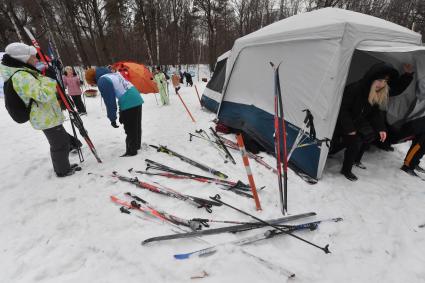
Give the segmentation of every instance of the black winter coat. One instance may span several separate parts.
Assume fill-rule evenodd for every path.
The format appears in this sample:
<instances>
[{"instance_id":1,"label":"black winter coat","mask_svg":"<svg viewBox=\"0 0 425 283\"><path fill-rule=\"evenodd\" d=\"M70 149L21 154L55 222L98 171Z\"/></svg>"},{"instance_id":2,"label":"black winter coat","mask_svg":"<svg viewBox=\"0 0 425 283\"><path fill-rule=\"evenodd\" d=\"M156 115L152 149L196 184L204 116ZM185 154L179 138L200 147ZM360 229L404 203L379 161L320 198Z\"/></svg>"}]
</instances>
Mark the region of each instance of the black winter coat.
<instances>
[{"instance_id":1,"label":"black winter coat","mask_svg":"<svg viewBox=\"0 0 425 283\"><path fill-rule=\"evenodd\" d=\"M369 104L368 99L370 88L374 80L381 78L386 75L389 75L390 96L395 96L400 94L405 90L412 80L412 74L403 74L400 78L397 71L392 66L385 63L380 63L375 65L366 73L362 79L349 85L345 88L335 131L336 136L347 134L356 131L365 124L370 124L376 132L386 131L385 120L385 112L380 110L378 106Z\"/></svg>"}]
</instances>

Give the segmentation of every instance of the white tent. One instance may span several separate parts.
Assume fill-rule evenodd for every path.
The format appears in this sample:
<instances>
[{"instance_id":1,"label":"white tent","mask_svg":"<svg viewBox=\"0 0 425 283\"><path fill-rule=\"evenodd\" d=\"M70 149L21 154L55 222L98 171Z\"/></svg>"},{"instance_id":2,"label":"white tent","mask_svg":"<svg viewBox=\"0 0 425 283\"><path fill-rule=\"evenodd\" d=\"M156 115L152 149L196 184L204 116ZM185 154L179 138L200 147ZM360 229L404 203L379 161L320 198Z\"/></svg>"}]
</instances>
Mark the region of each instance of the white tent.
<instances>
[{"instance_id":1,"label":"white tent","mask_svg":"<svg viewBox=\"0 0 425 283\"><path fill-rule=\"evenodd\" d=\"M274 153L273 134L274 95L273 72L269 62L281 63L279 76L283 99L285 118L288 130L288 148L290 148L304 122L305 114L302 110L309 109L313 116L318 139L332 138L345 84L351 80L361 77L371 64L382 59L388 61L401 71L401 57L405 63L423 60L420 35L408 29L382 19L346 10L331 8L326 8L291 17L272 24L236 40L228 59L226 71L226 80L223 90L223 96L218 113L219 120L229 126L243 130L249 134L269 151ZM328 146L313 145L295 150L292 156L290 162L303 172L315 178L320 178L327 158ZM356 48L359 52L368 53L373 60L352 61ZM418 68L417 75L425 74L423 68ZM421 63L416 66L425 66Z\"/></svg>"},{"instance_id":2,"label":"white tent","mask_svg":"<svg viewBox=\"0 0 425 283\"><path fill-rule=\"evenodd\" d=\"M226 71L227 59L230 54L230 51L228 51L218 57L215 66L214 70L213 75L204 90L201 100L202 105L209 110L216 113L220 104L222 96L222 92L225 80Z\"/></svg>"}]
</instances>

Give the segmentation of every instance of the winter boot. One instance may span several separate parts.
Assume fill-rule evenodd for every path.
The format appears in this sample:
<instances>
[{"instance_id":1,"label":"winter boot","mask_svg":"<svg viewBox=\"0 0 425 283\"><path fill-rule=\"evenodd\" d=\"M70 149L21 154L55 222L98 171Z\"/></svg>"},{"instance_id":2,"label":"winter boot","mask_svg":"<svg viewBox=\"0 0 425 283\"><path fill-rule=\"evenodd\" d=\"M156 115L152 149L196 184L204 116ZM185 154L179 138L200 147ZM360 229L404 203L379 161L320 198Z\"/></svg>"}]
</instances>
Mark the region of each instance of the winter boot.
<instances>
[{"instance_id":1,"label":"winter boot","mask_svg":"<svg viewBox=\"0 0 425 283\"><path fill-rule=\"evenodd\" d=\"M400 169L402 170L408 174L412 176L418 177L418 176L414 170L415 169L410 168L409 166L403 165Z\"/></svg>"},{"instance_id":2,"label":"winter boot","mask_svg":"<svg viewBox=\"0 0 425 283\"><path fill-rule=\"evenodd\" d=\"M360 162L354 162L354 166L355 166L361 169L365 169L364 170L368 168L362 163Z\"/></svg>"},{"instance_id":3,"label":"winter boot","mask_svg":"<svg viewBox=\"0 0 425 283\"><path fill-rule=\"evenodd\" d=\"M352 181L356 181L358 180L357 176L352 173L351 171L347 171L341 170L341 172L340 173L344 175L348 180Z\"/></svg>"},{"instance_id":4,"label":"winter boot","mask_svg":"<svg viewBox=\"0 0 425 283\"><path fill-rule=\"evenodd\" d=\"M70 168L67 172L63 173L56 173L57 177L64 177L73 175L76 171L80 171L83 169L77 164L72 164L70 167Z\"/></svg>"}]
</instances>

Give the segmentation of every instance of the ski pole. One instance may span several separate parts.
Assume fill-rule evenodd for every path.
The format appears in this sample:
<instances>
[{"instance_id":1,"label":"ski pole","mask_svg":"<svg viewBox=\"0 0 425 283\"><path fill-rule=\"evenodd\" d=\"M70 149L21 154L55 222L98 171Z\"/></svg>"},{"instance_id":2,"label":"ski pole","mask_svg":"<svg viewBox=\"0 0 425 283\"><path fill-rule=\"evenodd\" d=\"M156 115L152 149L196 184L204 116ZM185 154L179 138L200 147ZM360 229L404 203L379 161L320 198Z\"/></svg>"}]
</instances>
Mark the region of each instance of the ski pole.
<instances>
[{"instance_id":1,"label":"ski pole","mask_svg":"<svg viewBox=\"0 0 425 283\"><path fill-rule=\"evenodd\" d=\"M201 106L202 109L203 107L203 105L202 105L200 97L198 92L197 87L198 86L194 85L195 89L199 102Z\"/></svg>"},{"instance_id":2,"label":"ski pole","mask_svg":"<svg viewBox=\"0 0 425 283\"><path fill-rule=\"evenodd\" d=\"M194 118L188 108L184 102L182 98L178 92L177 90L176 93L176 94L179 98L188 114L193 122L196 123L195 119Z\"/></svg>"},{"instance_id":3,"label":"ski pole","mask_svg":"<svg viewBox=\"0 0 425 283\"><path fill-rule=\"evenodd\" d=\"M223 158L225 164L226 163L229 161L227 159L228 157L222 149L221 149L219 144L211 139L207 132L202 129L198 130L195 130L195 132L201 136L205 140L209 142L209 144L213 146L218 151L219 155ZM190 136L189 141L192 141L191 137L193 136ZM191 133L189 133L190 135L191 135ZM197 135L196 137L198 137Z\"/></svg>"},{"instance_id":4,"label":"ski pole","mask_svg":"<svg viewBox=\"0 0 425 283\"><path fill-rule=\"evenodd\" d=\"M226 146L220 138L215 130L211 127L209 128L211 132L214 136L216 140L216 144L217 142L219 145L233 164L236 164L236 162L232 155L231 154Z\"/></svg>"},{"instance_id":5,"label":"ski pole","mask_svg":"<svg viewBox=\"0 0 425 283\"><path fill-rule=\"evenodd\" d=\"M278 230L283 233L291 236L306 243L315 247L325 252L326 254L330 252L328 248L329 248L329 244L328 243L325 247L321 247L311 242L293 234L289 232L288 232L281 228L275 225L265 221L255 216L237 208L233 206L222 201L220 195L219 196L218 194L213 197L209 197L213 200L223 204L224 205L250 217L254 219L267 226L273 227L274 229Z\"/></svg>"}]
</instances>

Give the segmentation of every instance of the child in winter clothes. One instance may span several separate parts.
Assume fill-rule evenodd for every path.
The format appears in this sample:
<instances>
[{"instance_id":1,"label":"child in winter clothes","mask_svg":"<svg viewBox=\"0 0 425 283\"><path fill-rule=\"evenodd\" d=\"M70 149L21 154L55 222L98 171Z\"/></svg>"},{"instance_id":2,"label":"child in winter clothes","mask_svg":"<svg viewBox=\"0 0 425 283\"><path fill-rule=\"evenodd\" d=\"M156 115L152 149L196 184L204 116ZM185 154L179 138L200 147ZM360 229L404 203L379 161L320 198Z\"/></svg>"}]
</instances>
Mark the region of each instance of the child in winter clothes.
<instances>
[{"instance_id":1,"label":"child in winter clothes","mask_svg":"<svg viewBox=\"0 0 425 283\"><path fill-rule=\"evenodd\" d=\"M168 90L166 78L163 72L162 73L159 66L158 66L155 71L154 76L154 80L157 84L160 95L160 98L163 105L168 105L170 104L168 94Z\"/></svg>"},{"instance_id":2,"label":"child in winter clothes","mask_svg":"<svg viewBox=\"0 0 425 283\"><path fill-rule=\"evenodd\" d=\"M184 72L184 76L186 80L186 85L189 86L193 86L193 83L191 74L188 72Z\"/></svg>"},{"instance_id":3,"label":"child in winter clothes","mask_svg":"<svg viewBox=\"0 0 425 283\"><path fill-rule=\"evenodd\" d=\"M81 88L81 82L79 78L70 66L65 67L65 75L63 76L63 80L65 87L68 89L68 93L74 102L78 112L81 114L86 114L86 109L84 104L82 101L81 97L82 93Z\"/></svg>"},{"instance_id":4,"label":"child in winter clothes","mask_svg":"<svg viewBox=\"0 0 425 283\"><path fill-rule=\"evenodd\" d=\"M0 74L6 82L9 78L13 84L13 88L27 107L32 99L34 101L31 105L30 116L30 122L33 128L38 130L42 130L46 137L50 145L50 150L54 171L58 177L69 176L82 169L76 164L70 165L69 158L70 143L69 136L62 125L65 119L56 96L56 81L50 78L43 76L35 67L38 62L35 48L22 43L17 42L9 44L6 48L0 67Z\"/></svg>"},{"instance_id":5,"label":"child in winter clothes","mask_svg":"<svg viewBox=\"0 0 425 283\"><path fill-rule=\"evenodd\" d=\"M141 149L142 123L141 125L142 113L142 105L144 102L139 92L132 83L126 80L119 72L113 73L107 68L103 67L89 68L85 74L86 81L91 85L97 85L106 106L107 112L107 116L111 122L111 126L115 128L119 127L116 123L117 101L118 99L119 113L119 122L123 124L126 135L126 151L121 157L137 155L137 150Z\"/></svg>"},{"instance_id":6,"label":"child in winter clothes","mask_svg":"<svg viewBox=\"0 0 425 283\"><path fill-rule=\"evenodd\" d=\"M172 76L171 78L173 86L174 86L176 94L178 94L179 88L180 90L180 77L178 71L176 71Z\"/></svg>"}]
</instances>

